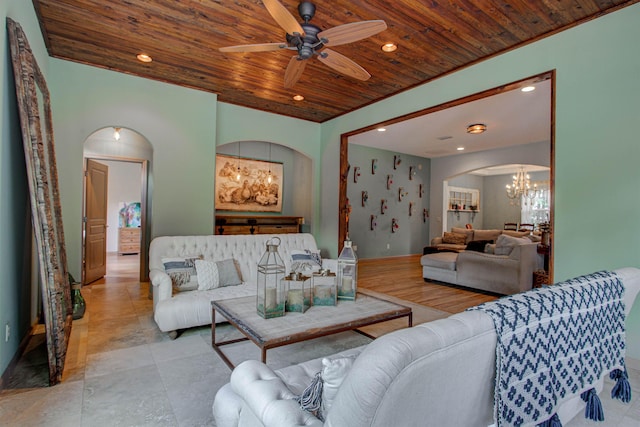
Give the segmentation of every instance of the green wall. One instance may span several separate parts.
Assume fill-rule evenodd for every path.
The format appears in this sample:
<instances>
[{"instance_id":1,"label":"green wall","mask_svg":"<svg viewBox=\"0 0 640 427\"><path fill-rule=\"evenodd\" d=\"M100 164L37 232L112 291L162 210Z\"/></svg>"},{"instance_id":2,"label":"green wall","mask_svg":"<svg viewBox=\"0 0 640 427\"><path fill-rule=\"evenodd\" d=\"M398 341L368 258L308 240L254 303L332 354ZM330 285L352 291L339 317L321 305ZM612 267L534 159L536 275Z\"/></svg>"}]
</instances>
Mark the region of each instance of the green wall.
<instances>
[{"instance_id":1,"label":"green wall","mask_svg":"<svg viewBox=\"0 0 640 427\"><path fill-rule=\"evenodd\" d=\"M92 131L107 126L130 127L145 136L154 146L152 236L167 234L206 234L212 232L213 192L213 162L216 145L243 140L269 141L290 147L306 154L313 160L315 231L319 246L337 255L337 236L339 141L343 133L547 71L556 70L555 274L558 280L606 268L638 265L640 234L634 214L640 207L637 185L640 180L640 168L636 167L640 152L636 134L640 88L640 58L637 41L640 37L640 3L475 65L322 124L312 123L218 102L215 95L47 57L31 2L20 0L0 1L0 16L12 16L24 26L52 93L53 117L65 233L71 274L79 277L82 188L82 143ZM5 31L0 36L2 96L0 100L2 148L0 152L0 248L6 256L0 256L0 318L21 324L30 323L16 308L26 305L17 283L25 280L22 255L27 248L13 229L24 224L22 208L7 209L5 203L24 203L24 170L15 164L20 154L9 145L17 142L15 102L9 93L12 86ZM640 360L640 306L628 318L629 355ZM16 340L0 350L0 369L4 369L17 348ZM26 329L13 336L23 337Z\"/></svg>"},{"instance_id":2,"label":"green wall","mask_svg":"<svg viewBox=\"0 0 640 427\"><path fill-rule=\"evenodd\" d=\"M640 37L640 4L636 4L537 42L496 57L325 123L322 127L323 159L323 190L321 195L322 239L335 239L337 228L338 193L337 184L340 134L395 117L432 106L550 70L556 70L555 165L555 249L554 253L555 279L560 280L602 269L613 269L624 266L639 266L640 232L635 214L640 208L638 193L640 148L637 135L638 103L640 96L640 54L637 41ZM629 354L640 360L640 306L629 318Z\"/></svg>"}]
</instances>

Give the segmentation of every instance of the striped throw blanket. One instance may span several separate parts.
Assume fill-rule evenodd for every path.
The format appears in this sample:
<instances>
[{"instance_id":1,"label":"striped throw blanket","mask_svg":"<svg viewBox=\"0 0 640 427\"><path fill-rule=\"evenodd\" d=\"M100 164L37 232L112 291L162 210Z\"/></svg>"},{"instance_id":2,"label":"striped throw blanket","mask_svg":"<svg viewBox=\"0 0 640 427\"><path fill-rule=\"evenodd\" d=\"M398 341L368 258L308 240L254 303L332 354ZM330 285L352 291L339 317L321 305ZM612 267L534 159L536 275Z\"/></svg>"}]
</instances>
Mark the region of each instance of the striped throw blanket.
<instances>
[{"instance_id":1,"label":"striped throw blanket","mask_svg":"<svg viewBox=\"0 0 640 427\"><path fill-rule=\"evenodd\" d=\"M585 417L594 420L605 420L601 404L593 388L598 380L607 372L617 381L611 396L629 402L630 390L624 365L625 343L623 285L615 273L603 271L523 293L510 296L469 309L484 311L493 318L497 334L495 398L494 416L497 426L562 426L555 410L566 400L580 394L587 403Z\"/></svg>"}]
</instances>

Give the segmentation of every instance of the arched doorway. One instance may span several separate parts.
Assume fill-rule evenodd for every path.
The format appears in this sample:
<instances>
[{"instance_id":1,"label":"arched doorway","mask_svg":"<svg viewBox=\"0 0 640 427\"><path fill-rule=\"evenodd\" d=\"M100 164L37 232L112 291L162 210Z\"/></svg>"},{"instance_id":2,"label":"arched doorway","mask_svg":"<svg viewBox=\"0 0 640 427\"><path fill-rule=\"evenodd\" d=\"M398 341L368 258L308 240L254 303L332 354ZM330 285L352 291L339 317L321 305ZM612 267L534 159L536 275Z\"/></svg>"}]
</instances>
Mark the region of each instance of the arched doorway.
<instances>
[{"instance_id":1,"label":"arched doorway","mask_svg":"<svg viewBox=\"0 0 640 427\"><path fill-rule=\"evenodd\" d=\"M151 164L153 156L153 147L145 137L134 130L122 127L110 126L95 131L87 137L83 145L83 153L85 169L85 178L83 187L82 280L84 284L97 280L102 270L106 271L107 252L113 252L135 254L139 257L139 281L148 281L148 252L151 223ZM98 189L92 179L90 165L97 164L103 166L107 174L99 173L95 183L106 185L103 190ZM118 241L122 234L134 241L139 241L139 245L122 246ZM108 185L103 180L109 180L116 189L108 195ZM109 178L108 173L109 165L115 173ZM120 233L124 231L136 231L134 233ZM101 191L106 194L96 197Z\"/></svg>"}]
</instances>

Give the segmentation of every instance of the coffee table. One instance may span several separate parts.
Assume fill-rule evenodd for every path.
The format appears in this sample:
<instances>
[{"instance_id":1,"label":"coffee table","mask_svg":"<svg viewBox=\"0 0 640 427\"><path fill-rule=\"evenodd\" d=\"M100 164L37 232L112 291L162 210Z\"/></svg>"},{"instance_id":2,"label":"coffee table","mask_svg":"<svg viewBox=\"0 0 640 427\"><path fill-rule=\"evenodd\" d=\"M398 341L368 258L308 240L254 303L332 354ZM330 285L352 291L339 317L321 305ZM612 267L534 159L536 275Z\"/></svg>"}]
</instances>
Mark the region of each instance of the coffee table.
<instances>
[{"instance_id":1,"label":"coffee table","mask_svg":"<svg viewBox=\"0 0 640 427\"><path fill-rule=\"evenodd\" d=\"M212 323L212 347L232 370L235 366L222 351L221 346L250 340L261 349L261 361L266 364L267 350L273 348L351 330L358 332L373 339L374 337L356 329L369 325L404 317L408 317L408 327L412 327L412 309L395 303L371 296L358 293L356 301L338 301L337 306L313 306L304 313L287 313L282 317L264 319L257 314L255 296L212 301L212 320L217 312L242 333L245 337L216 343L215 322Z\"/></svg>"}]
</instances>

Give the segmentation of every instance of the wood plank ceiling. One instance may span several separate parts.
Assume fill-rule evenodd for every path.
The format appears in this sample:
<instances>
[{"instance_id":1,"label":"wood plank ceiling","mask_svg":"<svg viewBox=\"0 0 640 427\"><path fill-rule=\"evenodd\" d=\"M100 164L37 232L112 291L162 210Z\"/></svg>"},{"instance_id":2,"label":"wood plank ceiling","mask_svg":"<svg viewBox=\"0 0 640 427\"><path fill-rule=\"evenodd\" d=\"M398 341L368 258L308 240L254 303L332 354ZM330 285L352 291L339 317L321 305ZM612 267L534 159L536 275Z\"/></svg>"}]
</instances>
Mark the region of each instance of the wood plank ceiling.
<instances>
[{"instance_id":1,"label":"wood plank ceiling","mask_svg":"<svg viewBox=\"0 0 640 427\"><path fill-rule=\"evenodd\" d=\"M325 121L492 56L640 1L604 0L483 0L479 1L411 0L316 0L317 11L311 22L323 29L362 20L383 19L389 28L367 39L333 48L365 68L373 76L365 82L341 75L314 58L310 59L301 78L291 90L283 87L284 70L294 53L290 50L248 53L221 53L217 49L224 46L285 41L285 32L277 25L260 0L33 0L49 53L54 57L216 93L219 101L318 122ZM298 0L281 0L282 4L298 19ZM387 42L398 44L396 52L384 53L380 47ZM136 55L142 52L149 54L154 62L143 63L136 60ZM291 98L297 93L306 99L298 103Z\"/></svg>"}]
</instances>

